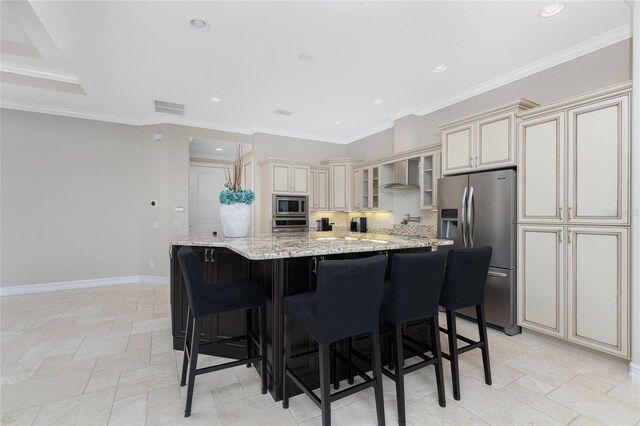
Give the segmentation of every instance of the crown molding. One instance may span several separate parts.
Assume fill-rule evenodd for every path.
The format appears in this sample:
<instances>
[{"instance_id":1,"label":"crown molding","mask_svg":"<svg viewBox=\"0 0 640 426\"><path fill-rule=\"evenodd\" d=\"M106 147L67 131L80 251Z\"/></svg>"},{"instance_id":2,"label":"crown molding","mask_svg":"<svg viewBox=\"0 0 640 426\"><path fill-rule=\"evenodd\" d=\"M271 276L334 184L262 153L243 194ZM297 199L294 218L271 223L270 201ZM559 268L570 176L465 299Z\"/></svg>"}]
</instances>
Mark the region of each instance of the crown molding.
<instances>
[{"instance_id":1,"label":"crown molding","mask_svg":"<svg viewBox=\"0 0 640 426\"><path fill-rule=\"evenodd\" d=\"M396 120L408 115L415 115L422 116L489 91L569 61L603 48L631 37L631 27L629 23L588 40L507 73L441 100L420 108L405 108L390 116L391 119Z\"/></svg>"},{"instance_id":2,"label":"crown molding","mask_svg":"<svg viewBox=\"0 0 640 426\"><path fill-rule=\"evenodd\" d=\"M0 65L0 71L10 73L43 79L63 82L73 84L82 85L75 75L59 73L32 67L5 63Z\"/></svg>"}]
</instances>

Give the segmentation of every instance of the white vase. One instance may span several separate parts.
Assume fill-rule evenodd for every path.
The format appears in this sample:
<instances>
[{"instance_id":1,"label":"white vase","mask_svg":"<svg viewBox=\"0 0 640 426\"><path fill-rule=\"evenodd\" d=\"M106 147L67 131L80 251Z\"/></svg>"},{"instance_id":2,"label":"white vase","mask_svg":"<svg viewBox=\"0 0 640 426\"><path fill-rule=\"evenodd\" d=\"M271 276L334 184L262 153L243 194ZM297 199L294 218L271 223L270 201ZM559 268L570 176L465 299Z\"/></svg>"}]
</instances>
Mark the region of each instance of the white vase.
<instances>
[{"instance_id":1,"label":"white vase","mask_svg":"<svg viewBox=\"0 0 640 426\"><path fill-rule=\"evenodd\" d=\"M249 231L251 220L251 206L244 203L238 203L234 204L221 204L220 209L220 216L223 233L225 237L236 238L245 237Z\"/></svg>"}]
</instances>

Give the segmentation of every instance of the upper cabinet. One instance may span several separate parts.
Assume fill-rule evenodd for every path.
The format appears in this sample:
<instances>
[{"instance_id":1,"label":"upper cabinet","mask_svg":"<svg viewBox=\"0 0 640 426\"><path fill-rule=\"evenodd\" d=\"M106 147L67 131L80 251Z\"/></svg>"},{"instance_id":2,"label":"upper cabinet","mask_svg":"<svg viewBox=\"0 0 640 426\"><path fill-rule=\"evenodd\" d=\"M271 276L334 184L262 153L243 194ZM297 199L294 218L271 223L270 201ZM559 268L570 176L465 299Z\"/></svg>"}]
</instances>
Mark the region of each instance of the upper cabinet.
<instances>
[{"instance_id":1,"label":"upper cabinet","mask_svg":"<svg viewBox=\"0 0 640 426\"><path fill-rule=\"evenodd\" d=\"M629 223L629 93L613 93L610 97L597 96L576 101L548 111L546 107L541 113L534 110L524 113L519 124L519 161L518 165L519 197L519 222L526 223L600 224L607 225L624 225Z\"/></svg>"},{"instance_id":2,"label":"upper cabinet","mask_svg":"<svg viewBox=\"0 0 640 426\"><path fill-rule=\"evenodd\" d=\"M420 208L430 210L436 208L437 196L437 181L440 176L440 166L441 150L436 150L420 156Z\"/></svg>"},{"instance_id":3,"label":"upper cabinet","mask_svg":"<svg viewBox=\"0 0 640 426\"><path fill-rule=\"evenodd\" d=\"M329 168L322 168L312 167L310 171L310 198L309 196L310 208L313 211L324 211L329 210Z\"/></svg>"},{"instance_id":4,"label":"upper cabinet","mask_svg":"<svg viewBox=\"0 0 640 426\"><path fill-rule=\"evenodd\" d=\"M329 210L340 211L347 211L352 210L353 201L352 196L353 180L353 167L359 162L349 159L338 159L334 160L327 160L320 163L329 167Z\"/></svg>"},{"instance_id":5,"label":"upper cabinet","mask_svg":"<svg viewBox=\"0 0 640 426\"><path fill-rule=\"evenodd\" d=\"M440 128L442 132L442 175L464 173L476 170L485 170L512 166L516 166L516 113L538 105L527 100L521 99L475 115L444 124Z\"/></svg>"},{"instance_id":6,"label":"upper cabinet","mask_svg":"<svg viewBox=\"0 0 640 426\"><path fill-rule=\"evenodd\" d=\"M270 169L271 183L271 193L279 193L301 195L305 195L309 194L309 179L310 169L309 165L284 162L277 162L269 161L264 164Z\"/></svg>"},{"instance_id":7,"label":"upper cabinet","mask_svg":"<svg viewBox=\"0 0 640 426\"><path fill-rule=\"evenodd\" d=\"M353 180L354 184L352 209L356 210L378 210L382 209L380 189L381 169L380 165L373 166L356 169L353 172Z\"/></svg>"}]
</instances>

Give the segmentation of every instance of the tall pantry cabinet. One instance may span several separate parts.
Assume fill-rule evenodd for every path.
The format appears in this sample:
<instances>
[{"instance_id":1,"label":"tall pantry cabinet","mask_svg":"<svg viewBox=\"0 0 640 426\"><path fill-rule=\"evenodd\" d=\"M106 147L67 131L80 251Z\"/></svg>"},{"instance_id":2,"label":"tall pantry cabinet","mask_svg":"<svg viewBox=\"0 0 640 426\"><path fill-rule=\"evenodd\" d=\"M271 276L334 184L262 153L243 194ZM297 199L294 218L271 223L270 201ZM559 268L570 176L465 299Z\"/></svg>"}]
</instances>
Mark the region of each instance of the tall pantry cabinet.
<instances>
[{"instance_id":1,"label":"tall pantry cabinet","mask_svg":"<svg viewBox=\"0 0 640 426\"><path fill-rule=\"evenodd\" d=\"M627 358L629 354L629 244L630 82L565 101L520 113L518 147L518 324L524 327Z\"/></svg>"}]
</instances>

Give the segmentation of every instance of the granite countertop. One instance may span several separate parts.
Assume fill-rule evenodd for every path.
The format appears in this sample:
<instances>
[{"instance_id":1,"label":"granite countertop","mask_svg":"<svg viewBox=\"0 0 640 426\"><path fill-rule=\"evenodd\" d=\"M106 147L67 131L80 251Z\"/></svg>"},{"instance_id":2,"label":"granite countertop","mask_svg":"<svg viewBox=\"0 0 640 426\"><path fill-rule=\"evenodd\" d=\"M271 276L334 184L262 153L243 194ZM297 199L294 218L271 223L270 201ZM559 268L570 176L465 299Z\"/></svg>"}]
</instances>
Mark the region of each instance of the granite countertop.
<instances>
[{"instance_id":1,"label":"granite countertop","mask_svg":"<svg viewBox=\"0 0 640 426\"><path fill-rule=\"evenodd\" d=\"M267 234L250 236L243 238L233 238L215 237L208 235L199 235L180 237L170 243L174 245L216 247L222 247L227 248L251 260L259 260L326 255L334 254L402 249L452 245L454 241L412 236L405 236L363 233L339 232L293 232L291 233Z\"/></svg>"}]
</instances>

